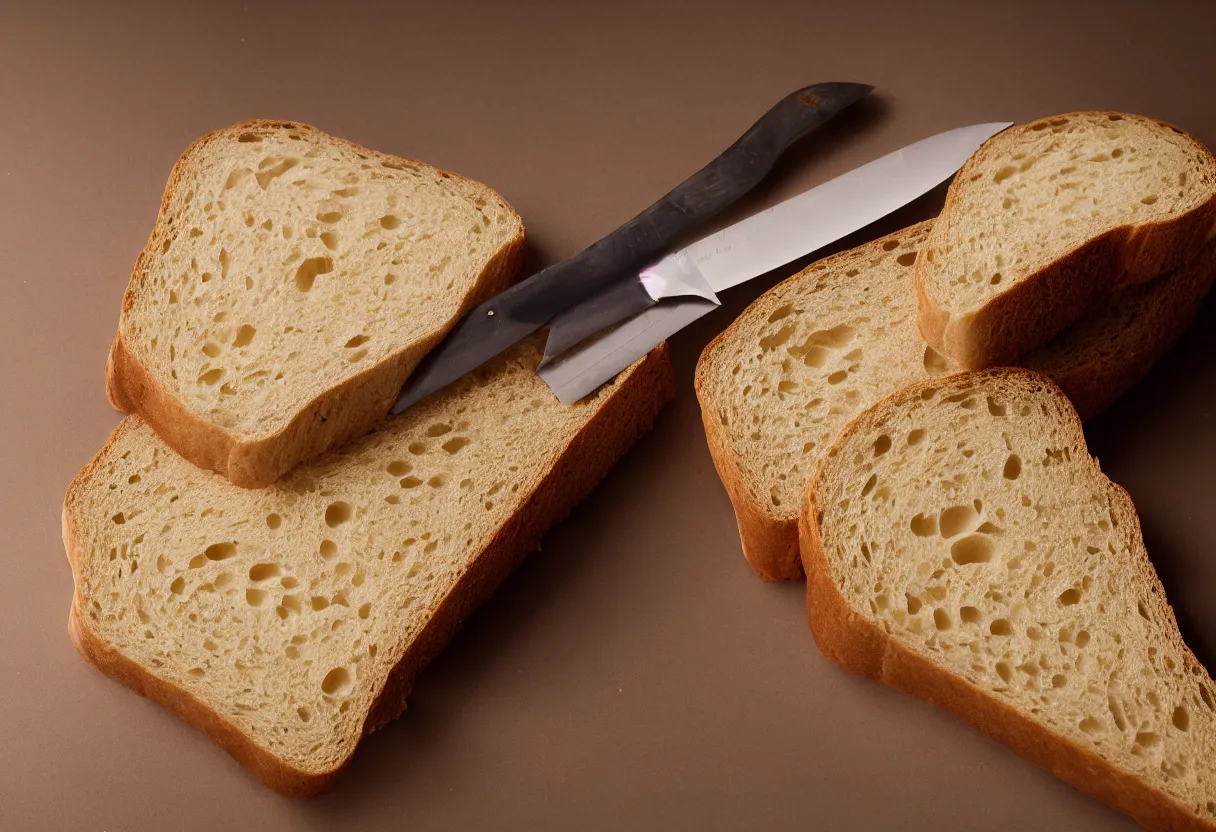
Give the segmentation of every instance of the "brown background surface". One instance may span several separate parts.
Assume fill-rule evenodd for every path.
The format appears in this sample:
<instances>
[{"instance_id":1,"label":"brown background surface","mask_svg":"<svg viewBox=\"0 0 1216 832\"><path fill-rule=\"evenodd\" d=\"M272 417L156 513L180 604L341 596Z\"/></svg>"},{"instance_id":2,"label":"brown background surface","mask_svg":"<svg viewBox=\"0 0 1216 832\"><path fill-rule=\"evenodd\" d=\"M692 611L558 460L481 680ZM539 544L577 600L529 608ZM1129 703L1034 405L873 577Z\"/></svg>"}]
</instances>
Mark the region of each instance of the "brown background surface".
<instances>
[{"instance_id":1,"label":"brown background surface","mask_svg":"<svg viewBox=\"0 0 1216 832\"><path fill-rule=\"evenodd\" d=\"M879 86L879 101L805 144L745 208L754 210L935 131L986 120L1023 120L1074 109L1120 109L1166 118L1216 146L1216 3L948 3L608 3L587 10L574 3L299 4L216 3L185 7L0 2L0 491L0 828L129 830L398 828L733 828L1114 829L1134 826L942 713L829 665L806 632L801 584L762 585L742 560L730 507L706 452L690 378L701 347L779 274L730 292L725 307L673 339L680 395L641 442L420 677L406 716L366 741L335 791L309 803L270 794L197 731L94 671L76 656L65 631L72 580L58 534L62 492L119 420L103 397L102 370L128 272L152 225L166 175L179 152L199 134L253 116L300 119L384 151L419 158L488 182L517 207L529 227L532 267L565 257L623 222L720 151L780 95L814 80L858 80ZM1137 391L1087 428L1093 453L1137 501L1149 546L1192 646L1210 668L1216 655L1216 433L1216 302L1209 302L1184 342ZM932 214L936 194L880 225L885 230Z\"/></svg>"}]
</instances>

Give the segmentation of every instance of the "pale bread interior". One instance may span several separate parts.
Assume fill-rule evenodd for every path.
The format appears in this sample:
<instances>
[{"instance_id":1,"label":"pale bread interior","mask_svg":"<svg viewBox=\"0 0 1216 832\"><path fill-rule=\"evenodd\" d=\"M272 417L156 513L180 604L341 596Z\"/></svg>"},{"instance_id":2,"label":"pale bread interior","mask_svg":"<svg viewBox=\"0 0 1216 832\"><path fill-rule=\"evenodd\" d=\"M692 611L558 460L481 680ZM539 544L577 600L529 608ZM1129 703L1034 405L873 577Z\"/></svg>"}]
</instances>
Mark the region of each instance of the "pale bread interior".
<instances>
[{"instance_id":1,"label":"pale bread interior","mask_svg":"<svg viewBox=\"0 0 1216 832\"><path fill-rule=\"evenodd\" d=\"M193 146L180 162L158 225L132 280L119 329L126 348L160 385L192 414L245 442L275 435L315 398L407 349L434 338L449 328L496 255L522 238L522 223L512 209L489 188L422 164L374 153L305 125L256 122L215 133Z\"/></svg>"}]
</instances>

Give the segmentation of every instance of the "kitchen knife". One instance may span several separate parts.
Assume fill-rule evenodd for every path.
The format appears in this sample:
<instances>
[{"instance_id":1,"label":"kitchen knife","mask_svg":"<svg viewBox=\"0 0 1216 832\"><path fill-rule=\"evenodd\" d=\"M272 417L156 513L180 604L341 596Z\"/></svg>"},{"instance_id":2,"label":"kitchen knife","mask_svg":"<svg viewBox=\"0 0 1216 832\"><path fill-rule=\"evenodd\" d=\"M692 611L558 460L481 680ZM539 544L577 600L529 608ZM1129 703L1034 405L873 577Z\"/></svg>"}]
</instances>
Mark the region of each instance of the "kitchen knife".
<instances>
[{"instance_id":1,"label":"kitchen knife","mask_svg":"<svg viewBox=\"0 0 1216 832\"><path fill-rule=\"evenodd\" d=\"M570 306L622 280L636 281L636 270L668 249L678 238L729 206L759 183L771 169L780 155L797 139L869 93L873 87L861 84L837 82L811 85L786 96L716 159L633 219L574 256L537 273L469 311L415 369L391 411L396 414L478 366L531 333Z\"/></svg>"},{"instance_id":2,"label":"kitchen knife","mask_svg":"<svg viewBox=\"0 0 1216 832\"><path fill-rule=\"evenodd\" d=\"M900 149L697 241L642 271L638 278L612 287L616 295L606 307L596 307L596 296L570 308L551 323L546 357L538 372L564 404L586 396L678 330L717 307L716 293L802 257L883 217L948 179L985 141L1009 126L1009 122L973 125L941 133ZM632 316L622 325L596 338L587 338L626 317L616 315L630 309Z\"/></svg>"}]
</instances>

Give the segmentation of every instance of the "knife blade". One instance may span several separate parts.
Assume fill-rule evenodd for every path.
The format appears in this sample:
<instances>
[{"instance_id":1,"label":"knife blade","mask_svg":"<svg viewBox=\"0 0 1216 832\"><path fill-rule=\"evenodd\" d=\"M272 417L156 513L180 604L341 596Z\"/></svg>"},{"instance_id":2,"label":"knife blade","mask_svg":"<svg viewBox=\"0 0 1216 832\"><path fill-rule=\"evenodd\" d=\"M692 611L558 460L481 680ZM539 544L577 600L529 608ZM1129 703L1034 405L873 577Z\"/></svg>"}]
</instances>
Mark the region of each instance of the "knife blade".
<instances>
[{"instance_id":1,"label":"knife blade","mask_svg":"<svg viewBox=\"0 0 1216 832\"><path fill-rule=\"evenodd\" d=\"M870 224L948 179L986 141L1012 123L1002 122L973 125L937 134L882 157L695 242L642 271L635 282L642 288L626 296L624 287L617 290L634 305L614 304L611 315L591 307L594 297L569 309L551 323L549 342L562 349L548 350L538 372L562 402L568 404L589 394L675 332L717 307L716 293L789 263ZM586 338L603 330L605 321L617 315L610 323L626 322L599 338Z\"/></svg>"},{"instance_id":2,"label":"knife blade","mask_svg":"<svg viewBox=\"0 0 1216 832\"><path fill-rule=\"evenodd\" d=\"M808 86L783 98L721 155L636 217L572 257L535 274L471 310L416 367L391 410L395 415L475 368L539 328L568 307L633 275L637 269L663 252L673 241L729 206L760 182L791 143L866 96L873 87L857 83L833 82Z\"/></svg>"}]
</instances>

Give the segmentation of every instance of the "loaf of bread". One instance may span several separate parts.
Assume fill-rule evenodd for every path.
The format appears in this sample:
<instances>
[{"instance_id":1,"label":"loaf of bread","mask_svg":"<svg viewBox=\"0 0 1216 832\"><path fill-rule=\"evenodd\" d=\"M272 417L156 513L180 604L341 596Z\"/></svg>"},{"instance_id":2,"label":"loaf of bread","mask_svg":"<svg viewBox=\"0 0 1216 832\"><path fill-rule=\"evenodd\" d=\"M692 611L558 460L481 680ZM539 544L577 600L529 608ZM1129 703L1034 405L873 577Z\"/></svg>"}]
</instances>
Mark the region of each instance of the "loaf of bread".
<instances>
[{"instance_id":1,"label":"loaf of bread","mask_svg":"<svg viewBox=\"0 0 1216 832\"><path fill-rule=\"evenodd\" d=\"M1056 335L1120 285L1148 281L1195 257L1216 221L1216 159L1200 142L1172 125L1127 113L1086 112L1062 115L1011 128L988 140L958 172L916 267L920 329L930 345L965 369L1011 364Z\"/></svg>"},{"instance_id":2,"label":"loaf of bread","mask_svg":"<svg viewBox=\"0 0 1216 832\"><path fill-rule=\"evenodd\" d=\"M415 673L440 650L460 624L555 523L599 481L675 392L667 350L663 344L591 397L574 405L560 405L535 373L541 343L533 338L385 424L382 429L297 469L272 486L254 490L237 487L218 474L197 468L165 444L141 417L128 417L69 487L63 511L63 537L76 584L70 620L72 638L87 661L201 728L269 786L286 794L309 795L326 787L350 758L362 736L401 713Z\"/></svg>"},{"instance_id":3,"label":"loaf of bread","mask_svg":"<svg viewBox=\"0 0 1216 832\"><path fill-rule=\"evenodd\" d=\"M744 553L753 569L767 581L802 578L796 529L803 491L819 459L844 425L861 411L908 384L959 368L923 342L915 322L914 264L933 224L925 222L818 262L765 293L705 349L697 366L696 387L711 455L735 509ZM1123 287L1050 342L1019 362L1052 376L1086 419L1094 416L1141 379L1189 325L1216 275L1216 241L1184 266L1152 282Z\"/></svg>"},{"instance_id":4,"label":"loaf of bread","mask_svg":"<svg viewBox=\"0 0 1216 832\"><path fill-rule=\"evenodd\" d=\"M107 393L116 408L141 415L173 449L195 465L221 472L238 486L265 486L298 465L379 425L414 366L467 309L508 285L520 263L524 232L519 216L490 188L429 166L373 151L299 123L252 120L202 137L187 149L171 173L155 228L131 275L107 369Z\"/></svg>"},{"instance_id":5,"label":"loaf of bread","mask_svg":"<svg viewBox=\"0 0 1216 832\"><path fill-rule=\"evenodd\" d=\"M1151 830L1216 829L1216 684L1185 644L1143 543L1136 511L1128 494L1107 479L1087 450L1080 420L1059 388L1041 374L1007 368L922 381L880 401L849 424L827 452L810 486L800 526L811 631L825 655L844 666L948 710L1076 787L1130 815Z\"/></svg>"}]
</instances>

